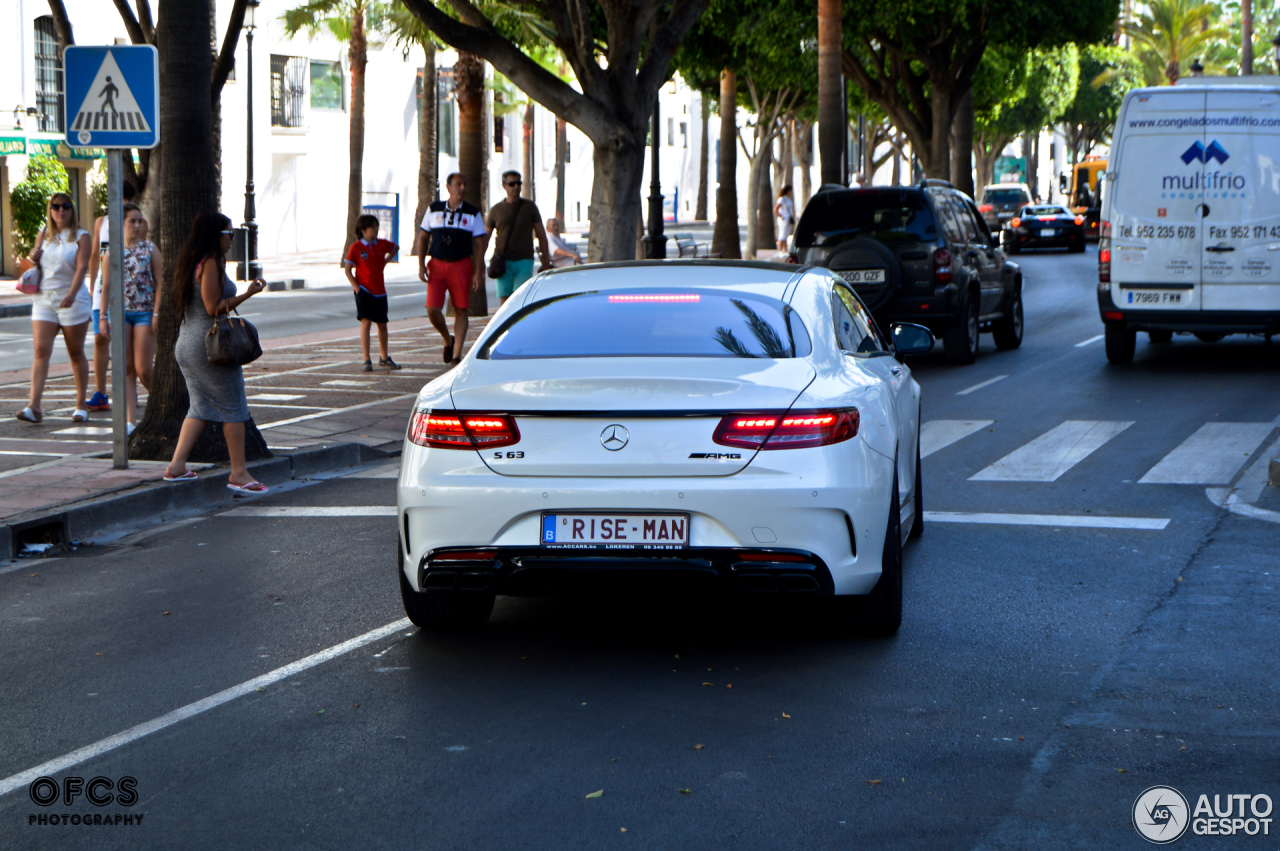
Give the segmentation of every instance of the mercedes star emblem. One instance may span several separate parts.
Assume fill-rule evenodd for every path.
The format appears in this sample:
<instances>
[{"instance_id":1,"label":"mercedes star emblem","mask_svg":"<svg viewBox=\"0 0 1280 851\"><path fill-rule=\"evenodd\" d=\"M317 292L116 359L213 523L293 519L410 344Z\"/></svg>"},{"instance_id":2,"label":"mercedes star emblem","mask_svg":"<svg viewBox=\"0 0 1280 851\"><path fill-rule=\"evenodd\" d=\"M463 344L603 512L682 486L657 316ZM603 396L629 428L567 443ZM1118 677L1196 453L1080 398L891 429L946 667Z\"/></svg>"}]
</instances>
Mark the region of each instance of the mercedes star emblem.
<instances>
[{"instance_id":1,"label":"mercedes star emblem","mask_svg":"<svg viewBox=\"0 0 1280 851\"><path fill-rule=\"evenodd\" d=\"M602 432L600 438L602 444L608 451L616 451L625 447L629 441L629 433L627 429L621 425L614 424L606 427Z\"/></svg>"}]
</instances>

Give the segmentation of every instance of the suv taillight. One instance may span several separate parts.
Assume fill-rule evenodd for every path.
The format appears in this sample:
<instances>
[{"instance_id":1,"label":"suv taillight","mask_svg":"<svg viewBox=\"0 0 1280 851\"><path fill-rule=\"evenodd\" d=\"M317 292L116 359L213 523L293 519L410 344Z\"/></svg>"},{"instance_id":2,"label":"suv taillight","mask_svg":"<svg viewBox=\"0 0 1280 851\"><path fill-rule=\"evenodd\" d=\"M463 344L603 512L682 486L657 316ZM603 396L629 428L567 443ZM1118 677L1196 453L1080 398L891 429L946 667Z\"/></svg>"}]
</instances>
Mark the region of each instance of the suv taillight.
<instances>
[{"instance_id":1,"label":"suv taillight","mask_svg":"<svg viewBox=\"0 0 1280 851\"><path fill-rule=\"evenodd\" d=\"M1099 227L1098 272L1099 283L1111 283L1111 224L1107 221L1100 221Z\"/></svg>"},{"instance_id":2,"label":"suv taillight","mask_svg":"<svg viewBox=\"0 0 1280 851\"><path fill-rule=\"evenodd\" d=\"M953 277L952 258L951 252L944 248L939 248L934 253L934 277L936 282L945 284L951 282Z\"/></svg>"},{"instance_id":3,"label":"suv taillight","mask_svg":"<svg viewBox=\"0 0 1280 851\"><path fill-rule=\"evenodd\" d=\"M813 411L763 412L730 415L722 418L713 435L714 442L721 445L751 449L774 450L828 445L851 439L857 435L860 422L859 411L855 408Z\"/></svg>"},{"instance_id":4,"label":"suv taillight","mask_svg":"<svg viewBox=\"0 0 1280 851\"><path fill-rule=\"evenodd\" d=\"M411 420L409 431L409 440L419 446L460 449L501 447L516 444L521 438L513 417L504 414L477 413L453 411L416 411Z\"/></svg>"},{"instance_id":5,"label":"suv taillight","mask_svg":"<svg viewBox=\"0 0 1280 851\"><path fill-rule=\"evenodd\" d=\"M979 212L990 212L994 211L994 205L990 204L981 204L978 208Z\"/></svg>"}]
</instances>

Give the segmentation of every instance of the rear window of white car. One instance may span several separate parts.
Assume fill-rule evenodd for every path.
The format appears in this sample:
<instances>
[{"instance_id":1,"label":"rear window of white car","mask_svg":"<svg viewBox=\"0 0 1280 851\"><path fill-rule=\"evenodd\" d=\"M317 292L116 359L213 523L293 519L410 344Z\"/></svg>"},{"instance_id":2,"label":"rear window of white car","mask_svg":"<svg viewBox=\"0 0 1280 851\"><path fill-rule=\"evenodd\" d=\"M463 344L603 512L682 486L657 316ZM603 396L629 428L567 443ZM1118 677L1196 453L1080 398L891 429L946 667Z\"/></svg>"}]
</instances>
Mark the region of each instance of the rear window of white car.
<instances>
[{"instance_id":1,"label":"rear window of white car","mask_svg":"<svg viewBox=\"0 0 1280 851\"><path fill-rule=\"evenodd\" d=\"M727 357L784 359L807 356L811 351L810 335L795 310L775 299L741 293L675 288L596 291L567 295L529 305L510 317L485 343L478 354L479 359L573 358L578 357Z\"/></svg>"}]
</instances>

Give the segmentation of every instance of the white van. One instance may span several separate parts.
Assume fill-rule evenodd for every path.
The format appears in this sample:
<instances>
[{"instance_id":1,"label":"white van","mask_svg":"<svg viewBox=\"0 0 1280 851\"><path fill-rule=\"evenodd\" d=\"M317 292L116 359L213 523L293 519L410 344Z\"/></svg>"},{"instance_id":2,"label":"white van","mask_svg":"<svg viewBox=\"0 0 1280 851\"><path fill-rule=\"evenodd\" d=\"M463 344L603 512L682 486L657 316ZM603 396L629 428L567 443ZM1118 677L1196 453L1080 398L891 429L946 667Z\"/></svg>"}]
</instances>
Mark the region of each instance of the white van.
<instances>
[{"instance_id":1,"label":"white van","mask_svg":"<svg viewBox=\"0 0 1280 851\"><path fill-rule=\"evenodd\" d=\"M1146 331L1153 343L1168 342L1174 332L1192 332L1202 340L1213 341L1233 333L1280 334L1280 76L1189 78L1172 87L1134 89L1125 96L1114 131L1100 226L1098 303L1104 323L1107 358L1114 363L1129 363L1134 356L1136 331Z\"/></svg>"}]
</instances>

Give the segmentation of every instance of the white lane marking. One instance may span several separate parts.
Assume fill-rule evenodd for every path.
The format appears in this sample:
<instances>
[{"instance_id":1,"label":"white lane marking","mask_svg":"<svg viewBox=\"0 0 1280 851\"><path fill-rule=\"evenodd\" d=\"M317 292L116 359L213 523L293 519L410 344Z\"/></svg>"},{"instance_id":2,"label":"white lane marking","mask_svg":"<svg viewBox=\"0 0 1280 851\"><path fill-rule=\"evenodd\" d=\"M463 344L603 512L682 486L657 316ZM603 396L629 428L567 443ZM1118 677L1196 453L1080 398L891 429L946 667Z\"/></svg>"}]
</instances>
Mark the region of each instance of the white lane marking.
<instances>
[{"instance_id":1,"label":"white lane marking","mask_svg":"<svg viewBox=\"0 0 1280 851\"><path fill-rule=\"evenodd\" d=\"M352 517L397 516L396 506L338 506L334 507L314 506L243 506L219 513L219 517L260 517L267 518L290 517Z\"/></svg>"},{"instance_id":2,"label":"white lane marking","mask_svg":"<svg viewBox=\"0 0 1280 851\"><path fill-rule=\"evenodd\" d=\"M389 397L369 402L314 414L303 415L260 425L259 430L283 426L327 416L358 410L374 406L402 401L417 398L417 393L412 393Z\"/></svg>"},{"instance_id":3,"label":"white lane marking","mask_svg":"<svg viewBox=\"0 0 1280 851\"><path fill-rule=\"evenodd\" d=\"M920 438L920 456L924 458L992 424L994 421L974 420L934 420L926 422L922 427Z\"/></svg>"},{"instance_id":4,"label":"white lane marking","mask_svg":"<svg viewBox=\"0 0 1280 851\"><path fill-rule=\"evenodd\" d=\"M236 699L372 643L411 626L406 618L398 620L195 702L4 779L0 781L0 797L25 786L39 776L53 775Z\"/></svg>"},{"instance_id":5,"label":"white lane marking","mask_svg":"<svg viewBox=\"0 0 1280 851\"><path fill-rule=\"evenodd\" d=\"M51 452L29 451L0 450L0 455L27 456L64 457L72 453L59 453Z\"/></svg>"},{"instance_id":6,"label":"white lane marking","mask_svg":"<svg viewBox=\"0 0 1280 851\"><path fill-rule=\"evenodd\" d=\"M368 381L334 380L320 382L322 386L365 387L369 385Z\"/></svg>"},{"instance_id":7,"label":"white lane marking","mask_svg":"<svg viewBox=\"0 0 1280 851\"><path fill-rule=\"evenodd\" d=\"M1038 526L1118 529L1163 530L1171 521L1166 518L1155 518L1100 516L1049 515L925 511L924 516L926 520L934 522L973 524Z\"/></svg>"},{"instance_id":8,"label":"white lane marking","mask_svg":"<svg viewBox=\"0 0 1280 851\"><path fill-rule=\"evenodd\" d=\"M1245 423L1211 422L1204 425L1163 458L1139 480L1140 484L1156 483L1179 484L1228 484L1273 428L1272 423Z\"/></svg>"},{"instance_id":9,"label":"white lane marking","mask_svg":"<svg viewBox=\"0 0 1280 851\"><path fill-rule=\"evenodd\" d=\"M1086 346L1103 339L1105 335L1100 334L1073 345L1078 348Z\"/></svg>"},{"instance_id":10,"label":"white lane marking","mask_svg":"<svg viewBox=\"0 0 1280 851\"><path fill-rule=\"evenodd\" d=\"M305 398L304 394L286 394L264 393L258 393L247 397L249 401L278 401L287 402Z\"/></svg>"},{"instance_id":11,"label":"white lane marking","mask_svg":"<svg viewBox=\"0 0 1280 851\"><path fill-rule=\"evenodd\" d=\"M1069 420L1012 452L971 477L970 481L1027 481L1052 482L1124 430L1134 424L1130 421L1079 421Z\"/></svg>"},{"instance_id":12,"label":"white lane marking","mask_svg":"<svg viewBox=\"0 0 1280 851\"><path fill-rule=\"evenodd\" d=\"M58 430L51 432L55 434L86 435L111 435L113 430L109 427L83 426L77 426L69 428Z\"/></svg>"},{"instance_id":13,"label":"white lane marking","mask_svg":"<svg viewBox=\"0 0 1280 851\"><path fill-rule=\"evenodd\" d=\"M956 393L956 395L967 395L993 384L1008 377L1007 375L1000 375L979 383Z\"/></svg>"}]
</instances>

